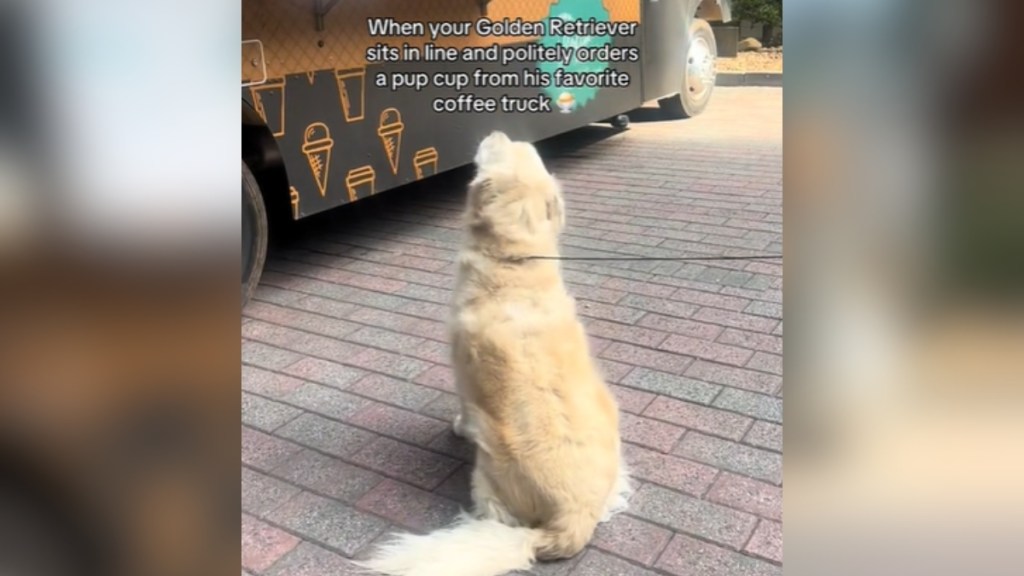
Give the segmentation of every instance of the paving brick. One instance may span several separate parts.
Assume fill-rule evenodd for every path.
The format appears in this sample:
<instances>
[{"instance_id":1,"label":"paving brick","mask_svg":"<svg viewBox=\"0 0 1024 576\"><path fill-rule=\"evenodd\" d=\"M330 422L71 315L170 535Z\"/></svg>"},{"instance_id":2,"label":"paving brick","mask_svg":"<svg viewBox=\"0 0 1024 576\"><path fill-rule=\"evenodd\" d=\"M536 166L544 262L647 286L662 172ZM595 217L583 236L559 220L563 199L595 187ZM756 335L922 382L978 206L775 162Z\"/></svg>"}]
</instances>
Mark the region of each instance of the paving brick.
<instances>
[{"instance_id":1,"label":"paving brick","mask_svg":"<svg viewBox=\"0 0 1024 576\"><path fill-rule=\"evenodd\" d=\"M438 397L440 393L436 390L378 374L370 374L349 387L350 392L377 399L384 402L413 410L417 410Z\"/></svg>"},{"instance_id":2,"label":"paving brick","mask_svg":"<svg viewBox=\"0 0 1024 576\"><path fill-rule=\"evenodd\" d=\"M399 314L388 311L370 308L360 307L351 313L348 318L353 321L415 336L444 341L447 337L447 330L444 323Z\"/></svg>"},{"instance_id":3,"label":"paving brick","mask_svg":"<svg viewBox=\"0 0 1024 576\"><path fill-rule=\"evenodd\" d=\"M630 444L623 444L623 453L632 477L658 484L696 496L702 495L712 484L718 471L709 466Z\"/></svg>"},{"instance_id":4,"label":"paving brick","mask_svg":"<svg viewBox=\"0 0 1024 576\"><path fill-rule=\"evenodd\" d=\"M651 484L645 484L636 493L630 501L630 513L647 520L737 549L743 546L753 531L757 521L757 517Z\"/></svg>"},{"instance_id":5,"label":"paving brick","mask_svg":"<svg viewBox=\"0 0 1024 576\"><path fill-rule=\"evenodd\" d=\"M584 300L577 300L577 310L580 315L596 319L607 320L627 324L634 324L640 317L644 315L643 311L625 307Z\"/></svg>"},{"instance_id":6,"label":"paving brick","mask_svg":"<svg viewBox=\"0 0 1024 576\"><path fill-rule=\"evenodd\" d=\"M657 562L656 567L671 574L681 576L782 576L782 568L763 561L680 534L675 536Z\"/></svg>"},{"instance_id":7,"label":"paving brick","mask_svg":"<svg viewBox=\"0 0 1024 576\"><path fill-rule=\"evenodd\" d=\"M346 363L368 370L381 373L405 380L414 378L424 372L432 365L428 362L404 355L375 349L365 349L357 354L345 359Z\"/></svg>"},{"instance_id":8,"label":"paving brick","mask_svg":"<svg viewBox=\"0 0 1024 576\"><path fill-rule=\"evenodd\" d=\"M712 341L724 330L721 326L698 322L692 320L650 313L645 316L639 321L639 325L659 330L670 334L674 336L679 335L705 340Z\"/></svg>"},{"instance_id":9,"label":"paving brick","mask_svg":"<svg viewBox=\"0 0 1024 576\"><path fill-rule=\"evenodd\" d=\"M721 387L694 379L642 368L636 368L627 376L620 381L623 385L698 403L709 404L721 390Z\"/></svg>"},{"instance_id":10,"label":"paving brick","mask_svg":"<svg viewBox=\"0 0 1024 576\"><path fill-rule=\"evenodd\" d=\"M717 409L699 405L662 396L655 399L642 415L673 423L685 427L736 440L741 439L751 424L751 419L747 417Z\"/></svg>"},{"instance_id":11,"label":"paving brick","mask_svg":"<svg viewBox=\"0 0 1024 576\"><path fill-rule=\"evenodd\" d=\"M242 441L241 460L245 464L261 470L270 470L302 449L301 447L279 438L274 437L254 429L243 426L241 431Z\"/></svg>"},{"instance_id":12,"label":"paving brick","mask_svg":"<svg viewBox=\"0 0 1024 576\"><path fill-rule=\"evenodd\" d=\"M427 490L433 490L458 467L459 461L453 458L418 448L387 438L378 438L351 457L350 461Z\"/></svg>"},{"instance_id":13,"label":"paving brick","mask_svg":"<svg viewBox=\"0 0 1024 576\"><path fill-rule=\"evenodd\" d=\"M628 374L634 367L630 365L617 362L603 358L597 358L597 362L601 372L607 382L612 383L618 382Z\"/></svg>"},{"instance_id":14,"label":"paving brick","mask_svg":"<svg viewBox=\"0 0 1024 576\"><path fill-rule=\"evenodd\" d=\"M775 520L782 521L783 499L783 492L781 487L730 473L724 472L718 478L707 495L708 500L742 510L756 515Z\"/></svg>"},{"instance_id":15,"label":"paving brick","mask_svg":"<svg viewBox=\"0 0 1024 576\"><path fill-rule=\"evenodd\" d=\"M241 505L243 511L257 517L263 516L277 507L299 492L299 488L243 466L241 472Z\"/></svg>"},{"instance_id":16,"label":"paving brick","mask_svg":"<svg viewBox=\"0 0 1024 576\"><path fill-rule=\"evenodd\" d=\"M751 332L731 328L727 329L718 337L717 342L756 350L779 354L783 353L783 342L782 338L771 335Z\"/></svg>"},{"instance_id":17,"label":"paving brick","mask_svg":"<svg viewBox=\"0 0 1024 576\"><path fill-rule=\"evenodd\" d=\"M673 453L744 475L770 482L779 485L782 481L782 454L759 449L694 432L688 432Z\"/></svg>"},{"instance_id":18,"label":"paving brick","mask_svg":"<svg viewBox=\"0 0 1024 576\"><path fill-rule=\"evenodd\" d=\"M741 366L749 360L754 353L750 350L724 345L697 338L679 335L673 335L660 345L660 349L726 364Z\"/></svg>"},{"instance_id":19,"label":"paving brick","mask_svg":"<svg viewBox=\"0 0 1024 576\"><path fill-rule=\"evenodd\" d=\"M590 319L585 322L588 335L635 344L647 347L656 347L668 337L667 333L655 330L612 322ZM592 348L595 353L598 349Z\"/></svg>"},{"instance_id":20,"label":"paving brick","mask_svg":"<svg viewBox=\"0 0 1024 576\"><path fill-rule=\"evenodd\" d=\"M346 419L368 405L370 401L358 396L329 387L308 382L283 398L285 401L315 413L338 419Z\"/></svg>"},{"instance_id":21,"label":"paving brick","mask_svg":"<svg viewBox=\"0 0 1024 576\"><path fill-rule=\"evenodd\" d=\"M249 366L242 365L242 389L249 392L272 398L280 398L302 386L303 382L299 379Z\"/></svg>"},{"instance_id":22,"label":"paving brick","mask_svg":"<svg viewBox=\"0 0 1024 576\"><path fill-rule=\"evenodd\" d=\"M647 566L651 566L672 537L672 532L639 519L623 514L618 514L609 521L599 525L592 543L598 548Z\"/></svg>"},{"instance_id":23,"label":"paving brick","mask_svg":"<svg viewBox=\"0 0 1024 576\"><path fill-rule=\"evenodd\" d=\"M347 319L351 313L359 308L357 305L347 302L342 302L328 298L324 298L317 296L307 296L291 304L290 306L334 318Z\"/></svg>"},{"instance_id":24,"label":"paving brick","mask_svg":"<svg viewBox=\"0 0 1024 576\"><path fill-rule=\"evenodd\" d=\"M287 367L284 371L289 374L308 380L343 390L351 384L366 375L366 371L356 368L316 358L307 357Z\"/></svg>"},{"instance_id":25,"label":"paving brick","mask_svg":"<svg viewBox=\"0 0 1024 576\"><path fill-rule=\"evenodd\" d=\"M397 307L392 308L397 312L428 319L435 320L446 319L449 313L448 306L444 304L437 304L432 302L418 301L409 301L403 303Z\"/></svg>"},{"instance_id":26,"label":"paving brick","mask_svg":"<svg viewBox=\"0 0 1024 576\"><path fill-rule=\"evenodd\" d=\"M432 340L425 340L416 346L405 351L405 354L434 364L447 365L451 364L451 355L450 348L448 344Z\"/></svg>"},{"instance_id":27,"label":"paving brick","mask_svg":"<svg viewBox=\"0 0 1024 576\"><path fill-rule=\"evenodd\" d=\"M241 515L241 545L242 553L241 562L242 568L257 572L262 572L268 568L284 555L298 545L299 541L296 537L246 514Z\"/></svg>"},{"instance_id":28,"label":"paving brick","mask_svg":"<svg viewBox=\"0 0 1024 576\"><path fill-rule=\"evenodd\" d=\"M766 520L762 520L755 531L745 549L748 552L756 555L779 563L783 563L783 532L781 523Z\"/></svg>"},{"instance_id":29,"label":"paving brick","mask_svg":"<svg viewBox=\"0 0 1024 576\"><path fill-rule=\"evenodd\" d=\"M688 318L697 311L700 307L696 305L682 302L647 296L632 294L628 294L619 301L617 305L631 307L650 312L672 317L683 318Z\"/></svg>"},{"instance_id":30,"label":"paving brick","mask_svg":"<svg viewBox=\"0 0 1024 576\"><path fill-rule=\"evenodd\" d=\"M757 351L746 365L747 368L764 371L781 376L783 373L783 358L781 355L769 354Z\"/></svg>"},{"instance_id":31,"label":"paving brick","mask_svg":"<svg viewBox=\"0 0 1024 576\"><path fill-rule=\"evenodd\" d=\"M714 406L748 415L760 420L765 420L778 423L782 423L783 413L782 400L773 397L733 388L725 388L713 403Z\"/></svg>"},{"instance_id":32,"label":"paving brick","mask_svg":"<svg viewBox=\"0 0 1024 576\"><path fill-rule=\"evenodd\" d=\"M259 342L247 341L243 341L241 346L242 362L251 365L274 370L278 370L290 365L302 359L301 355L296 353Z\"/></svg>"},{"instance_id":33,"label":"paving brick","mask_svg":"<svg viewBox=\"0 0 1024 576\"><path fill-rule=\"evenodd\" d=\"M373 472L346 463L336 458L307 449L300 452L272 469L271 473L305 489L348 503L353 503L369 490L383 480L381 476Z\"/></svg>"},{"instance_id":34,"label":"paving brick","mask_svg":"<svg viewBox=\"0 0 1024 576\"><path fill-rule=\"evenodd\" d=\"M773 318L780 319L782 318L782 304L756 301L753 302L744 310L746 313Z\"/></svg>"},{"instance_id":35,"label":"paving brick","mask_svg":"<svg viewBox=\"0 0 1024 576\"><path fill-rule=\"evenodd\" d=\"M432 366L420 374L413 381L418 384L445 391L454 392L454 375L451 367L447 366Z\"/></svg>"},{"instance_id":36,"label":"paving brick","mask_svg":"<svg viewBox=\"0 0 1024 576\"><path fill-rule=\"evenodd\" d=\"M778 376L701 360L697 360L683 373L687 376L705 381L767 394L772 393L782 386L782 378Z\"/></svg>"},{"instance_id":37,"label":"paving brick","mask_svg":"<svg viewBox=\"0 0 1024 576\"><path fill-rule=\"evenodd\" d=\"M431 417L446 423L451 423L459 412L461 408L459 399L455 394L440 392L435 399L420 409L420 413Z\"/></svg>"},{"instance_id":38,"label":"paving brick","mask_svg":"<svg viewBox=\"0 0 1024 576\"><path fill-rule=\"evenodd\" d=\"M767 318L741 312L721 309L706 306L694 314L692 318L698 321L751 331L765 333L770 333L779 321L775 319Z\"/></svg>"},{"instance_id":39,"label":"paving brick","mask_svg":"<svg viewBox=\"0 0 1024 576\"><path fill-rule=\"evenodd\" d=\"M346 340L395 352L412 350L424 342L424 338L368 326L358 329L347 335Z\"/></svg>"},{"instance_id":40,"label":"paving brick","mask_svg":"<svg viewBox=\"0 0 1024 576\"><path fill-rule=\"evenodd\" d=\"M623 440L662 451L667 452L672 449L684 433L684 429L667 423L627 413L621 413L620 420L620 429Z\"/></svg>"},{"instance_id":41,"label":"paving brick","mask_svg":"<svg viewBox=\"0 0 1024 576\"><path fill-rule=\"evenodd\" d=\"M348 419L352 424L409 442L420 445L426 445L448 427L449 423L380 403L372 402Z\"/></svg>"},{"instance_id":42,"label":"paving brick","mask_svg":"<svg viewBox=\"0 0 1024 576\"><path fill-rule=\"evenodd\" d=\"M365 572L350 560L341 555L316 545L309 542L302 542L273 565L269 570L265 572L265 576L360 576Z\"/></svg>"},{"instance_id":43,"label":"paving brick","mask_svg":"<svg viewBox=\"0 0 1024 576\"><path fill-rule=\"evenodd\" d=\"M655 576L656 572L651 571L627 562L619 558L594 549L587 549L571 572L571 576Z\"/></svg>"},{"instance_id":44,"label":"paving brick","mask_svg":"<svg viewBox=\"0 0 1024 576\"><path fill-rule=\"evenodd\" d=\"M242 392L241 409L242 422L247 425L264 431L271 432L298 416L302 411L296 408L260 397L249 393Z\"/></svg>"},{"instance_id":45,"label":"paving brick","mask_svg":"<svg viewBox=\"0 0 1024 576\"><path fill-rule=\"evenodd\" d=\"M369 432L312 414L307 413L297 418L277 431L277 435L304 446L312 448L334 455L343 457L355 453L374 439L375 435Z\"/></svg>"},{"instance_id":46,"label":"paving brick","mask_svg":"<svg viewBox=\"0 0 1024 576\"><path fill-rule=\"evenodd\" d=\"M640 414L650 403L654 399L655 395L653 394L618 385L611 385L610 388L618 403L620 410L635 414Z\"/></svg>"},{"instance_id":47,"label":"paving brick","mask_svg":"<svg viewBox=\"0 0 1024 576\"><path fill-rule=\"evenodd\" d=\"M459 512L459 506L453 501L408 485L391 480L385 480L364 495L356 504L356 508L376 514L413 531L426 532L443 527L451 523Z\"/></svg>"},{"instance_id":48,"label":"paving brick","mask_svg":"<svg viewBox=\"0 0 1024 576\"><path fill-rule=\"evenodd\" d=\"M772 423L756 421L744 438L744 442L751 445L772 450L781 452L783 449L783 427Z\"/></svg>"},{"instance_id":49,"label":"paving brick","mask_svg":"<svg viewBox=\"0 0 1024 576\"><path fill-rule=\"evenodd\" d=\"M348 321L317 314L255 301L247 305L244 312L246 316L260 320L331 337L340 338L358 329L359 325Z\"/></svg>"},{"instance_id":50,"label":"paving brick","mask_svg":"<svg viewBox=\"0 0 1024 576\"><path fill-rule=\"evenodd\" d=\"M471 483L470 479L472 474L473 464L463 464L440 485L433 492L448 499L461 506L464 510L468 511L472 510Z\"/></svg>"},{"instance_id":51,"label":"paving brick","mask_svg":"<svg viewBox=\"0 0 1024 576\"><path fill-rule=\"evenodd\" d=\"M678 288L673 294L670 299L704 307L711 307L712 310L725 309L721 311L741 311L750 303L746 299L729 296L687 288ZM709 319L708 322L715 323L722 323Z\"/></svg>"},{"instance_id":52,"label":"paving brick","mask_svg":"<svg viewBox=\"0 0 1024 576\"><path fill-rule=\"evenodd\" d=\"M269 325L260 321L253 321L243 326L243 332L246 337L293 351L322 358L347 359L363 350L358 346L331 338L276 325Z\"/></svg>"},{"instance_id":53,"label":"paving brick","mask_svg":"<svg viewBox=\"0 0 1024 576\"><path fill-rule=\"evenodd\" d=\"M620 342L615 342L601 352L600 356L603 358L637 366L645 367L677 374L681 373L693 362L691 358L672 353L644 348Z\"/></svg>"},{"instance_id":54,"label":"paving brick","mask_svg":"<svg viewBox=\"0 0 1024 576\"><path fill-rule=\"evenodd\" d=\"M474 445L468 440L455 436L450 426L427 446L431 449L453 457L461 461L470 462L474 460L476 449Z\"/></svg>"},{"instance_id":55,"label":"paving brick","mask_svg":"<svg viewBox=\"0 0 1024 576\"><path fill-rule=\"evenodd\" d=\"M350 557L361 548L378 536L389 525L385 521L342 503L306 492L298 495L274 512L273 518L276 523L317 542L322 543Z\"/></svg>"},{"instance_id":56,"label":"paving brick","mask_svg":"<svg viewBox=\"0 0 1024 576\"><path fill-rule=\"evenodd\" d=\"M660 298L666 298L677 290L674 287L654 284L621 278L612 277L607 279L602 283L602 287L623 291L623 292Z\"/></svg>"},{"instance_id":57,"label":"paving brick","mask_svg":"<svg viewBox=\"0 0 1024 576\"><path fill-rule=\"evenodd\" d=\"M254 299L270 302L275 304L284 305L290 304L305 297L302 293L281 289L266 285L259 285L253 295Z\"/></svg>"}]
</instances>

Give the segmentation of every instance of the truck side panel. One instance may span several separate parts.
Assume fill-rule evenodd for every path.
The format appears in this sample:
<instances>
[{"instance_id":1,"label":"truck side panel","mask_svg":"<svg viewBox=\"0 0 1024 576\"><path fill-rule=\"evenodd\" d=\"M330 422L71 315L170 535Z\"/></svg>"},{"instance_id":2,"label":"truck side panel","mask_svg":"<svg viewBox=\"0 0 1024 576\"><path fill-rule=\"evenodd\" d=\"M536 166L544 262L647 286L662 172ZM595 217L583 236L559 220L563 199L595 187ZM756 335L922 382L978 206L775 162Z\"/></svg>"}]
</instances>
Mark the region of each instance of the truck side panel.
<instances>
[{"instance_id":1,"label":"truck side panel","mask_svg":"<svg viewBox=\"0 0 1024 576\"><path fill-rule=\"evenodd\" d=\"M471 162L478 142L492 130L501 129L514 138L535 141L631 110L643 104L640 62L609 62L606 67L631 74L629 87L574 91L576 106L570 113L560 112L556 104L559 93L539 87L443 88L429 85L418 91L408 88L396 91L377 85L376 78L393 72L434 74L438 72L515 71L553 66L534 62L510 64L483 62L408 62L365 64L366 49L380 42L400 46L405 42L421 48L426 41L421 38L370 38L367 29L367 17L400 15L400 21L474 21L482 15L477 0L426 2L341 2L323 16L323 30L317 30L313 1L245 0L243 7L243 39L258 39L263 43L269 81L242 89L242 97L258 111L278 142L291 187L293 216L297 219ZM494 0L487 6L487 17L496 21L506 17L537 21L553 13L602 20L639 22L641 0L607 0L601 4L586 0ZM512 96L547 99L553 111L533 114L493 112L437 114L431 108L436 97L456 97L466 92L481 97ZM438 46L525 46L538 38L474 36L438 39ZM640 46L642 32L639 26L635 36L612 38L612 46Z\"/></svg>"}]
</instances>

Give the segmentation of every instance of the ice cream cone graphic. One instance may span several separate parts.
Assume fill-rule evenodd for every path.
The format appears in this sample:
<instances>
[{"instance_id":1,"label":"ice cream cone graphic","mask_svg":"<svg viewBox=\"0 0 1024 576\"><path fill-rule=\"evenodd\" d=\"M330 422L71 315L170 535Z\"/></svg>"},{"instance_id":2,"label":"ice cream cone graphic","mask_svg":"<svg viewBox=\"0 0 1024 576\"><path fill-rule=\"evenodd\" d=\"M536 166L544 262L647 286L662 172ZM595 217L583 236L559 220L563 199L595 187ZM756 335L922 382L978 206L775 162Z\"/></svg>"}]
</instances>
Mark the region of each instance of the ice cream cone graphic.
<instances>
[{"instance_id":1,"label":"ice cream cone graphic","mask_svg":"<svg viewBox=\"0 0 1024 576\"><path fill-rule=\"evenodd\" d=\"M434 147L429 147L416 152L414 156L413 162L417 179L419 179L436 174L437 170L438 153Z\"/></svg>"},{"instance_id":2,"label":"ice cream cone graphic","mask_svg":"<svg viewBox=\"0 0 1024 576\"><path fill-rule=\"evenodd\" d=\"M393 174L397 174L399 163L400 149L402 133L404 129L404 125L401 120L400 112L394 108L388 108L381 113L380 120L377 132L382 142L392 169Z\"/></svg>"},{"instance_id":3,"label":"ice cream cone graphic","mask_svg":"<svg viewBox=\"0 0 1024 576\"><path fill-rule=\"evenodd\" d=\"M275 137L282 137L285 132L285 80L283 77L269 80L263 84L250 87L250 92L255 110L261 117Z\"/></svg>"},{"instance_id":4,"label":"ice cream cone graphic","mask_svg":"<svg viewBox=\"0 0 1024 576\"><path fill-rule=\"evenodd\" d=\"M350 201L354 201L361 197L366 197L375 193L375 172L371 165L361 167L350 170L346 178L346 185Z\"/></svg>"},{"instance_id":5,"label":"ice cream cone graphic","mask_svg":"<svg viewBox=\"0 0 1024 576\"><path fill-rule=\"evenodd\" d=\"M305 131L302 151L306 156L320 193L322 197L326 194L331 154L334 143L330 136L329 129L324 123L316 122L308 126Z\"/></svg>"},{"instance_id":6,"label":"ice cream cone graphic","mask_svg":"<svg viewBox=\"0 0 1024 576\"><path fill-rule=\"evenodd\" d=\"M365 72L365 68L335 69L335 75L338 87L342 109L346 122L353 122L363 120L364 114Z\"/></svg>"}]
</instances>

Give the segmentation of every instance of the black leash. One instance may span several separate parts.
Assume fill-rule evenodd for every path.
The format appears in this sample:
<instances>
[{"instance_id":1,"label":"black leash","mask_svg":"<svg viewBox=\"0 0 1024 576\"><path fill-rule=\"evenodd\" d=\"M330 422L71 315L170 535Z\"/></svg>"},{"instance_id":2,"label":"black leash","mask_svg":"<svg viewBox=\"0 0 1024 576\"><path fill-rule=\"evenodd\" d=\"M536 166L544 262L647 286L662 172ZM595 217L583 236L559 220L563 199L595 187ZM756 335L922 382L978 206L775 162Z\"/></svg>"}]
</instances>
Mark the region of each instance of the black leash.
<instances>
[{"instance_id":1,"label":"black leash","mask_svg":"<svg viewBox=\"0 0 1024 576\"><path fill-rule=\"evenodd\" d=\"M582 257L560 256L533 256L511 257L506 260L516 262L520 262L528 260L550 260L573 261L685 261L719 261L742 260L761 260L782 259L783 255L751 255L717 256L673 257Z\"/></svg>"}]
</instances>

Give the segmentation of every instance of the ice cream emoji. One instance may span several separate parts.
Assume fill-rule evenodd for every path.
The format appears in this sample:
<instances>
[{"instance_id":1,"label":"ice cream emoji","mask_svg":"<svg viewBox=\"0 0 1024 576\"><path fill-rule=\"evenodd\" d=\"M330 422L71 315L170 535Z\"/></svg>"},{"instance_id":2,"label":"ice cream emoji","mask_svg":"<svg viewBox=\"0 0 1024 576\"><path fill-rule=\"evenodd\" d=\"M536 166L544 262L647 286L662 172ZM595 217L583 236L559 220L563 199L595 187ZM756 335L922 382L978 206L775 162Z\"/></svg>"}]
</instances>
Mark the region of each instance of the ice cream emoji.
<instances>
[{"instance_id":1,"label":"ice cream emoji","mask_svg":"<svg viewBox=\"0 0 1024 576\"><path fill-rule=\"evenodd\" d=\"M346 185L348 192L350 201L354 201L361 197L364 198L375 193L375 172L372 166L368 165L350 170L346 178Z\"/></svg>"},{"instance_id":2,"label":"ice cream emoji","mask_svg":"<svg viewBox=\"0 0 1024 576\"><path fill-rule=\"evenodd\" d=\"M380 120L377 132L383 144L391 166L393 174L397 174L399 162L401 139L402 133L404 129L404 125L401 120L400 112L394 108L388 108L381 113Z\"/></svg>"},{"instance_id":3,"label":"ice cream emoji","mask_svg":"<svg viewBox=\"0 0 1024 576\"><path fill-rule=\"evenodd\" d=\"M562 113L571 113L574 109L576 104L575 97L569 92L562 92L557 99L557 105Z\"/></svg>"},{"instance_id":4,"label":"ice cream emoji","mask_svg":"<svg viewBox=\"0 0 1024 576\"><path fill-rule=\"evenodd\" d=\"M364 119L365 68L355 68L334 70L339 92L342 109L346 122L354 122Z\"/></svg>"},{"instance_id":5,"label":"ice cream emoji","mask_svg":"<svg viewBox=\"0 0 1024 576\"><path fill-rule=\"evenodd\" d=\"M436 174L437 170L438 153L434 147L429 147L416 152L414 156L413 162L417 179L419 179Z\"/></svg>"},{"instance_id":6,"label":"ice cream emoji","mask_svg":"<svg viewBox=\"0 0 1024 576\"><path fill-rule=\"evenodd\" d=\"M316 122L308 126L305 131L302 151L306 156L322 198L326 193L331 154L334 143L330 136L328 127L324 123Z\"/></svg>"}]
</instances>

